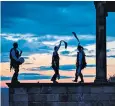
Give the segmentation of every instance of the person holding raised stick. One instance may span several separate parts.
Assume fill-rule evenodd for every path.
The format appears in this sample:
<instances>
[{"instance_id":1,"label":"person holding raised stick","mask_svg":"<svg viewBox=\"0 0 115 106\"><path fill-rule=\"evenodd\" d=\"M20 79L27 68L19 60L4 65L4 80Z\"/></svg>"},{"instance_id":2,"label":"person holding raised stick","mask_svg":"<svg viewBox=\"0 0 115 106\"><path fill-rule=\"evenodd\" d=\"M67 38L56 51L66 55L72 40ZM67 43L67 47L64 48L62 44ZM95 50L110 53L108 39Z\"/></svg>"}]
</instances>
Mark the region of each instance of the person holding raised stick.
<instances>
[{"instance_id":1,"label":"person holding raised stick","mask_svg":"<svg viewBox=\"0 0 115 106\"><path fill-rule=\"evenodd\" d=\"M52 66L51 66L53 69L55 73L54 74L52 78L51 77L51 81L53 81L53 83L59 83L56 81L57 77L59 81L60 78L59 69L59 58L60 60L59 56L58 51L60 47L62 42L66 43L65 44L65 48L67 48L67 43L65 41L61 40L59 45L54 47L54 51L52 57Z\"/></svg>"},{"instance_id":2,"label":"person holding raised stick","mask_svg":"<svg viewBox=\"0 0 115 106\"><path fill-rule=\"evenodd\" d=\"M77 82L78 80L78 76L80 76L81 80L79 83L84 83L83 75L81 71L82 71L82 68L83 70L86 66L85 54L83 50L84 49L80 44L80 42L75 32L72 32L72 33L77 40L78 41L78 45L77 50L78 50L76 62L76 67L75 80L73 80L73 82Z\"/></svg>"}]
</instances>

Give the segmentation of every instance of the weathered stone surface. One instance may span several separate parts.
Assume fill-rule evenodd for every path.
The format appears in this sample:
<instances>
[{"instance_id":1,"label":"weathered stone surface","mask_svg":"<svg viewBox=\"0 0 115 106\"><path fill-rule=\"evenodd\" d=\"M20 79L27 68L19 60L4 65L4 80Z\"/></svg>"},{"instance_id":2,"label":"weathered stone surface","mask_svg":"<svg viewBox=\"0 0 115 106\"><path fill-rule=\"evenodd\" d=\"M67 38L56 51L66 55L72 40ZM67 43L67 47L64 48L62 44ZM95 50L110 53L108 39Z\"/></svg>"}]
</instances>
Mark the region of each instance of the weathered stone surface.
<instances>
[{"instance_id":1,"label":"weathered stone surface","mask_svg":"<svg viewBox=\"0 0 115 106\"><path fill-rule=\"evenodd\" d=\"M84 86L80 86L78 87L68 87L68 93L83 93L81 92L85 93L88 93L88 95L91 91L91 87Z\"/></svg>"},{"instance_id":2,"label":"weathered stone surface","mask_svg":"<svg viewBox=\"0 0 115 106\"><path fill-rule=\"evenodd\" d=\"M83 106L94 106L89 102L85 102L85 105Z\"/></svg>"},{"instance_id":3,"label":"weathered stone surface","mask_svg":"<svg viewBox=\"0 0 115 106\"><path fill-rule=\"evenodd\" d=\"M53 106L53 102L42 102L42 106Z\"/></svg>"},{"instance_id":4,"label":"weathered stone surface","mask_svg":"<svg viewBox=\"0 0 115 106\"><path fill-rule=\"evenodd\" d=\"M99 94L104 92L103 89L103 87L91 87L91 93L99 93Z\"/></svg>"},{"instance_id":5,"label":"weathered stone surface","mask_svg":"<svg viewBox=\"0 0 115 106\"><path fill-rule=\"evenodd\" d=\"M28 101L30 102L34 102L38 101L39 103L40 99L40 94L28 94Z\"/></svg>"},{"instance_id":6,"label":"weathered stone surface","mask_svg":"<svg viewBox=\"0 0 115 106\"><path fill-rule=\"evenodd\" d=\"M46 94L50 94L48 93L53 94L68 93L67 92L67 88L65 87L52 87L48 86L50 87L43 87L41 88L41 92L39 93Z\"/></svg>"},{"instance_id":7,"label":"weathered stone surface","mask_svg":"<svg viewBox=\"0 0 115 106\"><path fill-rule=\"evenodd\" d=\"M40 92L40 88L36 87L38 88L33 87L32 88L28 88L27 92L29 93L27 94L34 94L32 93L39 94Z\"/></svg>"},{"instance_id":8,"label":"weathered stone surface","mask_svg":"<svg viewBox=\"0 0 115 106\"><path fill-rule=\"evenodd\" d=\"M67 102L69 97L68 94L60 94L59 97L59 101L62 102Z\"/></svg>"},{"instance_id":9,"label":"weathered stone surface","mask_svg":"<svg viewBox=\"0 0 115 106\"><path fill-rule=\"evenodd\" d=\"M112 87L103 87L103 89L104 93L114 93L115 95L115 85L114 87L110 86Z\"/></svg>"},{"instance_id":10,"label":"weathered stone surface","mask_svg":"<svg viewBox=\"0 0 115 106\"><path fill-rule=\"evenodd\" d=\"M9 101L12 102L13 100L13 94L10 94L9 97Z\"/></svg>"},{"instance_id":11,"label":"weathered stone surface","mask_svg":"<svg viewBox=\"0 0 115 106\"><path fill-rule=\"evenodd\" d=\"M59 95L57 94L29 94L28 97L28 101L31 102L44 102L46 101L51 102L55 102L53 101L58 102L59 100Z\"/></svg>"},{"instance_id":12,"label":"weathered stone surface","mask_svg":"<svg viewBox=\"0 0 115 106\"><path fill-rule=\"evenodd\" d=\"M11 101L10 106L28 106L28 102L12 102Z\"/></svg>"},{"instance_id":13,"label":"weathered stone surface","mask_svg":"<svg viewBox=\"0 0 115 106\"><path fill-rule=\"evenodd\" d=\"M103 94L105 93L101 94L98 96L99 100L107 101L108 100L113 100L111 99L115 100L114 96L115 96L114 94Z\"/></svg>"},{"instance_id":14,"label":"weathered stone surface","mask_svg":"<svg viewBox=\"0 0 115 106\"><path fill-rule=\"evenodd\" d=\"M115 106L115 101L111 101L107 100L109 101L102 101L103 105L104 106Z\"/></svg>"},{"instance_id":15,"label":"weathered stone surface","mask_svg":"<svg viewBox=\"0 0 115 106\"><path fill-rule=\"evenodd\" d=\"M14 93L14 88L9 88L9 93L12 94Z\"/></svg>"},{"instance_id":16,"label":"weathered stone surface","mask_svg":"<svg viewBox=\"0 0 115 106\"><path fill-rule=\"evenodd\" d=\"M84 86L82 90L83 93L90 94L91 92L91 86L87 87L88 86Z\"/></svg>"},{"instance_id":17,"label":"weathered stone surface","mask_svg":"<svg viewBox=\"0 0 115 106\"><path fill-rule=\"evenodd\" d=\"M84 88L80 86L78 87L68 87L68 93L72 93L70 94L75 93L82 93L83 89Z\"/></svg>"},{"instance_id":18,"label":"weathered stone surface","mask_svg":"<svg viewBox=\"0 0 115 106\"><path fill-rule=\"evenodd\" d=\"M84 100L84 95L82 94L69 94L68 97L69 95L68 100L70 102L79 102Z\"/></svg>"},{"instance_id":19,"label":"weathered stone surface","mask_svg":"<svg viewBox=\"0 0 115 106\"><path fill-rule=\"evenodd\" d=\"M28 102L28 106L43 106L41 102Z\"/></svg>"},{"instance_id":20,"label":"weathered stone surface","mask_svg":"<svg viewBox=\"0 0 115 106\"><path fill-rule=\"evenodd\" d=\"M79 101L78 106L85 106L85 102L80 102Z\"/></svg>"},{"instance_id":21,"label":"weathered stone surface","mask_svg":"<svg viewBox=\"0 0 115 106\"><path fill-rule=\"evenodd\" d=\"M13 88L11 89L9 98L10 102L10 106L115 106L115 92L112 86L108 87L110 86L102 87L104 86L81 86L82 85L78 86L45 86L41 86L30 88L23 88L25 89L19 88ZM112 91L107 91L110 90Z\"/></svg>"},{"instance_id":22,"label":"weathered stone surface","mask_svg":"<svg viewBox=\"0 0 115 106\"><path fill-rule=\"evenodd\" d=\"M78 106L78 103L76 102L53 102L53 105L51 106Z\"/></svg>"},{"instance_id":23,"label":"weathered stone surface","mask_svg":"<svg viewBox=\"0 0 115 106\"><path fill-rule=\"evenodd\" d=\"M109 97L109 99L115 101L115 94L110 94Z\"/></svg>"},{"instance_id":24,"label":"weathered stone surface","mask_svg":"<svg viewBox=\"0 0 115 106\"><path fill-rule=\"evenodd\" d=\"M9 102L9 106L13 106L13 103L11 102Z\"/></svg>"},{"instance_id":25,"label":"weathered stone surface","mask_svg":"<svg viewBox=\"0 0 115 106\"><path fill-rule=\"evenodd\" d=\"M59 100L59 94L50 94L46 95L47 97L47 101L51 102L55 102L53 101L58 102Z\"/></svg>"},{"instance_id":26,"label":"weathered stone surface","mask_svg":"<svg viewBox=\"0 0 115 106\"><path fill-rule=\"evenodd\" d=\"M17 94L27 94L27 89L25 88L14 88L14 93Z\"/></svg>"},{"instance_id":27,"label":"weathered stone surface","mask_svg":"<svg viewBox=\"0 0 115 106\"><path fill-rule=\"evenodd\" d=\"M83 96L83 100L86 101L98 101L99 99L99 94L84 94Z\"/></svg>"},{"instance_id":28,"label":"weathered stone surface","mask_svg":"<svg viewBox=\"0 0 115 106\"><path fill-rule=\"evenodd\" d=\"M110 101L109 104L109 106L115 106L115 101Z\"/></svg>"},{"instance_id":29,"label":"weathered stone surface","mask_svg":"<svg viewBox=\"0 0 115 106\"><path fill-rule=\"evenodd\" d=\"M19 102L24 101L24 102L28 101L28 94L13 94L13 101L21 101Z\"/></svg>"},{"instance_id":30,"label":"weathered stone surface","mask_svg":"<svg viewBox=\"0 0 115 106\"><path fill-rule=\"evenodd\" d=\"M29 94L28 97L28 101L37 102L39 102L42 101L40 102L45 101L43 102L47 101L47 95L45 94Z\"/></svg>"},{"instance_id":31,"label":"weathered stone surface","mask_svg":"<svg viewBox=\"0 0 115 106\"><path fill-rule=\"evenodd\" d=\"M41 87L40 92L42 94L48 94L52 92L52 87L48 86L50 87Z\"/></svg>"}]
</instances>

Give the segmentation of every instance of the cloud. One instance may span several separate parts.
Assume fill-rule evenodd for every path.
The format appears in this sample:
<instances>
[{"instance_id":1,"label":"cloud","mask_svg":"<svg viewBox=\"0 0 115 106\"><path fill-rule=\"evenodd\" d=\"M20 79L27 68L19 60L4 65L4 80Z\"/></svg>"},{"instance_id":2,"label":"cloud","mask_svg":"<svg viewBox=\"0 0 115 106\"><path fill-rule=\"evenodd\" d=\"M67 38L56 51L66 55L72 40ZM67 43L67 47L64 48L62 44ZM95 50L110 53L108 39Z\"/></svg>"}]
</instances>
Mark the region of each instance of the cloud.
<instances>
[{"instance_id":1,"label":"cloud","mask_svg":"<svg viewBox=\"0 0 115 106\"><path fill-rule=\"evenodd\" d=\"M84 50L87 57L95 57L96 55L96 44L91 44L84 46L85 50ZM115 52L115 48L114 44L115 46L115 41L108 41L107 44L107 56L110 57L114 57ZM77 51L76 48L70 47L71 49L69 50L71 50L69 54L71 56L76 56L77 53L75 52Z\"/></svg>"},{"instance_id":2,"label":"cloud","mask_svg":"<svg viewBox=\"0 0 115 106\"><path fill-rule=\"evenodd\" d=\"M19 46L19 48L21 48L24 52L39 53L52 53L53 49L55 45L59 45L60 40L64 40L68 43L68 47L67 50L66 50L65 50L63 42L61 47L59 51L60 52L62 53L60 54L68 54L67 51L69 52L68 50L71 49L71 46L74 46L75 49L77 44L75 37L74 39L74 36L70 35L47 35L49 34L42 36L44 35L38 35L29 33L25 34L15 33L11 34L13 33L2 33L1 36L1 40L2 44L1 49L2 47L2 53L5 52L9 52L12 47L12 45L14 42L18 42ZM91 42L89 41L94 41L93 36L94 35L78 35L80 40L86 41ZM87 37L87 39L84 39L84 37ZM7 47L7 48L4 47L8 46ZM89 38L91 39L88 39Z\"/></svg>"},{"instance_id":3,"label":"cloud","mask_svg":"<svg viewBox=\"0 0 115 106\"><path fill-rule=\"evenodd\" d=\"M41 53L39 52L45 53L49 53L50 49L51 50L53 49L49 47L51 46L48 46L42 43L39 39L40 38L33 36L35 35L27 34L24 35L20 34L15 34L17 35L13 34L14 35L10 34L9 35L7 34L3 34L2 36L1 34L1 38L2 46L1 44L2 53L5 52L9 52L12 47L12 45L14 42L18 42L19 46L19 48L25 52L36 52Z\"/></svg>"},{"instance_id":4,"label":"cloud","mask_svg":"<svg viewBox=\"0 0 115 106\"><path fill-rule=\"evenodd\" d=\"M28 33L27 34L13 33L15 34L9 33L2 33L1 36L1 43L2 43L1 47L2 53L6 53L7 53L7 56L4 56L6 55L2 54L2 61L7 61L6 58L8 57L8 53L7 52L9 52L12 47L13 42L17 41L19 45L19 47L23 52L27 52L28 54L28 55L32 53L42 53L52 54L54 47L54 46L59 44L60 40L65 40L68 44L68 46L66 50L63 43L59 50L59 54L61 55L70 56L75 56L76 58L77 51L77 47L78 43L76 39L75 39L73 35L48 35L50 34L44 35L40 35ZM79 35L78 33L78 37L82 43L80 44L84 46L84 50L85 52L87 57L95 57L96 53L96 48L95 41L96 43L94 35ZM114 48L115 43L114 38L115 40L115 37L109 36L107 38L107 56L112 57L110 56L114 57L115 51L115 46Z\"/></svg>"}]
</instances>

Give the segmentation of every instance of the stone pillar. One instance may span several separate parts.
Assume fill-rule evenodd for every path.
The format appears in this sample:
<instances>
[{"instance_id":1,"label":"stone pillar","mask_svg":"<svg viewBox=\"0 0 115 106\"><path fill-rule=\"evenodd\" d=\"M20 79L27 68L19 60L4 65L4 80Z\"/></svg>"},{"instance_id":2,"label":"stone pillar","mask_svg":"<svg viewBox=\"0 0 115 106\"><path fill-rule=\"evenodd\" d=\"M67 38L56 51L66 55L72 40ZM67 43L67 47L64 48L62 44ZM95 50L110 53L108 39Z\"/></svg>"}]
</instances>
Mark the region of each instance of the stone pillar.
<instances>
[{"instance_id":1,"label":"stone pillar","mask_svg":"<svg viewBox=\"0 0 115 106\"><path fill-rule=\"evenodd\" d=\"M94 82L100 83L107 82L106 73L106 17L107 13L105 9L105 4L106 4L105 0L104 2L98 1L100 2L95 2L96 12L96 78Z\"/></svg>"}]
</instances>

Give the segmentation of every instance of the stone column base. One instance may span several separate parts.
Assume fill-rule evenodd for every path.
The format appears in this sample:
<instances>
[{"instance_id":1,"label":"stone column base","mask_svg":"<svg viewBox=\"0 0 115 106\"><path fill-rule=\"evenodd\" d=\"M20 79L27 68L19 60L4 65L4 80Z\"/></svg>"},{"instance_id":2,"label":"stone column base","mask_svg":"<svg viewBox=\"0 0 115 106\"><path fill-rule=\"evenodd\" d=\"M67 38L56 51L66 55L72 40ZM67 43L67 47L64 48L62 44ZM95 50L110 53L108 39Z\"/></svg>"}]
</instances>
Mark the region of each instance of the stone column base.
<instances>
[{"instance_id":1,"label":"stone column base","mask_svg":"<svg viewBox=\"0 0 115 106\"><path fill-rule=\"evenodd\" d=\"M97 78L94 80L94 83L108 83L107 79Z\"/></svg>"}]
</instances>

